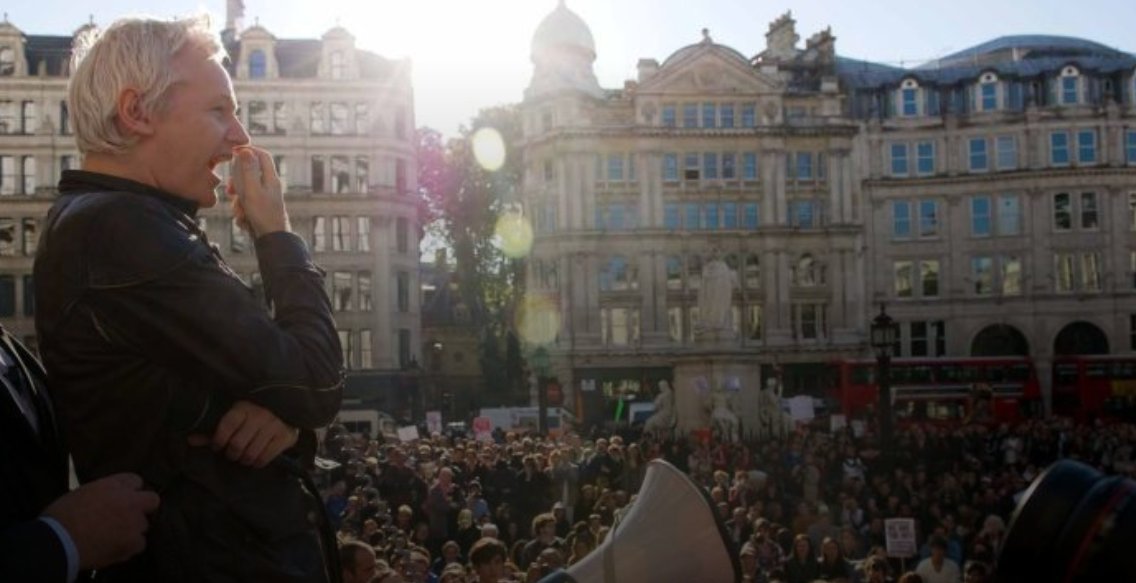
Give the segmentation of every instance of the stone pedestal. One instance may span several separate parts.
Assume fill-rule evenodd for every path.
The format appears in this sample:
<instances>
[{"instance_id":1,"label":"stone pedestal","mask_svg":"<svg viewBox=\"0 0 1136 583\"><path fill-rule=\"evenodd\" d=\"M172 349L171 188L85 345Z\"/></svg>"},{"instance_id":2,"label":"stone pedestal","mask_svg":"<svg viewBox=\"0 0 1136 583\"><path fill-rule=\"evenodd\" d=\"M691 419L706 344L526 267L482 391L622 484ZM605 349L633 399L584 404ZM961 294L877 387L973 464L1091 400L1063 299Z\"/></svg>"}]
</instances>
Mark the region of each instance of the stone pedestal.
<instances>
[{"instance_id":1,"label":"stone pedestal","mask_svg":"<svg viewBox=\"0 0 1136 583\"><path fill-rule=\"evenodd\" d=\"M711 423L709 407L710 392L717 390L726 390L729 395L734 413L738 416L743 437L748 432L747 427L756 425L756 413L760 395L760 365L728 354L708 354L681 357L674 363L676 430L681 434L687 434L694 430L709 428Z\"/></svg>"}]
</instances>

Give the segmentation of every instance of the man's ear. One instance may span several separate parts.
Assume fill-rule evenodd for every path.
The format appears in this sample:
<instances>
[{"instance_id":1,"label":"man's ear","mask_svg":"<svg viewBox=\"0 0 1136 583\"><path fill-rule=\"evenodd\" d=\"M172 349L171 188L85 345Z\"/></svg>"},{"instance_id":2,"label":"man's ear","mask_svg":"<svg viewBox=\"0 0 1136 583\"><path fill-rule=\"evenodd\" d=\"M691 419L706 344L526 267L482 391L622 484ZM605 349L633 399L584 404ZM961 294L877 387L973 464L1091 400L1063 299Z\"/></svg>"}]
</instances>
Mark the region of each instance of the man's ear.
<instances>
[{"instance_id":1,"label":"man's ear","mask_svg":"<svg viewBox=\"0 0 1136 583\"><path fill-rule=\"evenodd\" d=\"M148 136L154 134L154 129L151 116L144 111L142 105L142 95L136 88L128 87L120 92L116 101L116 122L119 126L120 131L127 135Z\"/></svg>"}]
</instances>

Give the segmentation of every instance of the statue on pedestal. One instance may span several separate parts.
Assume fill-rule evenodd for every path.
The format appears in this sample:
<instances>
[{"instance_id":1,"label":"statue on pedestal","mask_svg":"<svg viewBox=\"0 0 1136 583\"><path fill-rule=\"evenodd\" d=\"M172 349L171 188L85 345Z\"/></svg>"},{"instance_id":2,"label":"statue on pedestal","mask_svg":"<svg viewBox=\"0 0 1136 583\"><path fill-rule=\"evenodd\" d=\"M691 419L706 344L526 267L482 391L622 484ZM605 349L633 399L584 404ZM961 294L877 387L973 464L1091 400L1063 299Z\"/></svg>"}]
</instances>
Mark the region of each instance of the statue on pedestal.
<instances>
[{"instance_id":1,"label":"statue on pedestal","mask_svg":"<svg viewBox=\"0 0 1136 583\"><path fill-rule=\"evenodd\" d=\"M710 415L712 428L719 439L732 443L738 441L739 418L733 410L729 396L725 391L719 388L710 394Z\"/></svg>"},{"instance_id":2,"label":"statue on pedestal","mask_svg":"<svg viewBox=\"0 0 1136 583\"><path fill-rule=\"evenodd\" d=\"M791 416L784 412L781 407L782 393L780 384L776 378L767 378L765 389L761 393L759 412L760 424L760 432L762 437L783 437L793 431L794 425Z\"/></svg>"},{"instance_id":3,"label":"statue on pedestal","mask_svg":"<svg viewBox=\"0 0 1136 583\"><path fill-rule=\"evenodd\" d=\"M668 381L662 379L659 383L659 392L654 401L654 412L647 420L644 425L644 433L653 435L658 438L670 437L677 420L674 409L674 393Z\"/></svg>"},{"instance_id":4,"label":"statue on pedestal","mask_svg":"<svg viewBox=\"0 0 1136 583\"><path fill-rule=\"evenodd\" d=\"M736 273L730 269L722 259L717 256L705 265L702 272L700 289L698 299L699 314L698 333L723 335L729 337L734 335L733 314L733 292L738 286L738 279Z\"/></svg>"}]
</instances>

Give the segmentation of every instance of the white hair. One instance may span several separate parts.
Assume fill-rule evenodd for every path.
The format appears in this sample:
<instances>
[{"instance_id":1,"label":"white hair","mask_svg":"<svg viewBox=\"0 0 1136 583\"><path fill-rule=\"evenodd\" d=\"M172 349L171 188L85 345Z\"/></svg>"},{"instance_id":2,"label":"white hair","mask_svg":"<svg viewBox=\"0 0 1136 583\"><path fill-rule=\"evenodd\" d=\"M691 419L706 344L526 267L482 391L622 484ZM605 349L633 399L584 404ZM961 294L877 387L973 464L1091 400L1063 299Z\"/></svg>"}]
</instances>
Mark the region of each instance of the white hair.
<instances>
[{"instance_id":1,"label":"white hair","mask_svg":"<svg viewBox=\"0 0 1136 583\"><path fill-rule=\"evenodd\" d=\"M170 64L178 52L188 47L200 50L210 58L223 59L225 51L216 33L211 31L210 19L206 14L171 20L137 17L118 19L103 31L80 35L73 50L68 98L71 121L79 151L84 152L123 153L134 143L136 138L120 131L116 123L118 98L123 90L132 88L139 92L141 113L148 115L160 114L165 106L167 92L177 80Z\"/></svg>"}]
</instances>

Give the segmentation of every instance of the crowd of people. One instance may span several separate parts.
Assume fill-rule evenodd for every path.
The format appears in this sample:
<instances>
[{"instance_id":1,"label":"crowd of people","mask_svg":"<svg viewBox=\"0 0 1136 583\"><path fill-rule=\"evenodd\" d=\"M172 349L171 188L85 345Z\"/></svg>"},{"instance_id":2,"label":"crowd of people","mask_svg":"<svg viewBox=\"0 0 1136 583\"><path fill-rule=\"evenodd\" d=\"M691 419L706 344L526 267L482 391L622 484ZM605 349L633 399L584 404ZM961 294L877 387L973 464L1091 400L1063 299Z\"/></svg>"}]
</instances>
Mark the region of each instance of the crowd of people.
<instances>
[{"instance_id":1,"label":"crowd of people","mask_svg":"<svg viewBox=\"0 0 1136 583\"><path fill-rule=\"evenodd\" d=\"M786 438L747 443L706 442L622 433L545 439L532 434L499 434L497 439L481 441L462 435L437 435L411 442L382 442L332 426L323 443L323 455L339 464L324 475L327 508L338 534L346 583L538 581L552 570L572 565L594 550L640 489L649 459L664 458L706 490L726 528L747 581L797 583L818 581L976 583L988 580L1012 509L1032 479L1058 458L1075 458L1110 473L1136 477L1132 445L1136 427L1125 424L1081 424L1057 417L1012 425L976 424L948 427L922 423L899 429L894 445L882 450L871 435L855 435L850 428L830 433L802 427ZM885 521L893 517L915 520L917 552L904 558L888 554Z\"/></svg>"}]
</instances>

